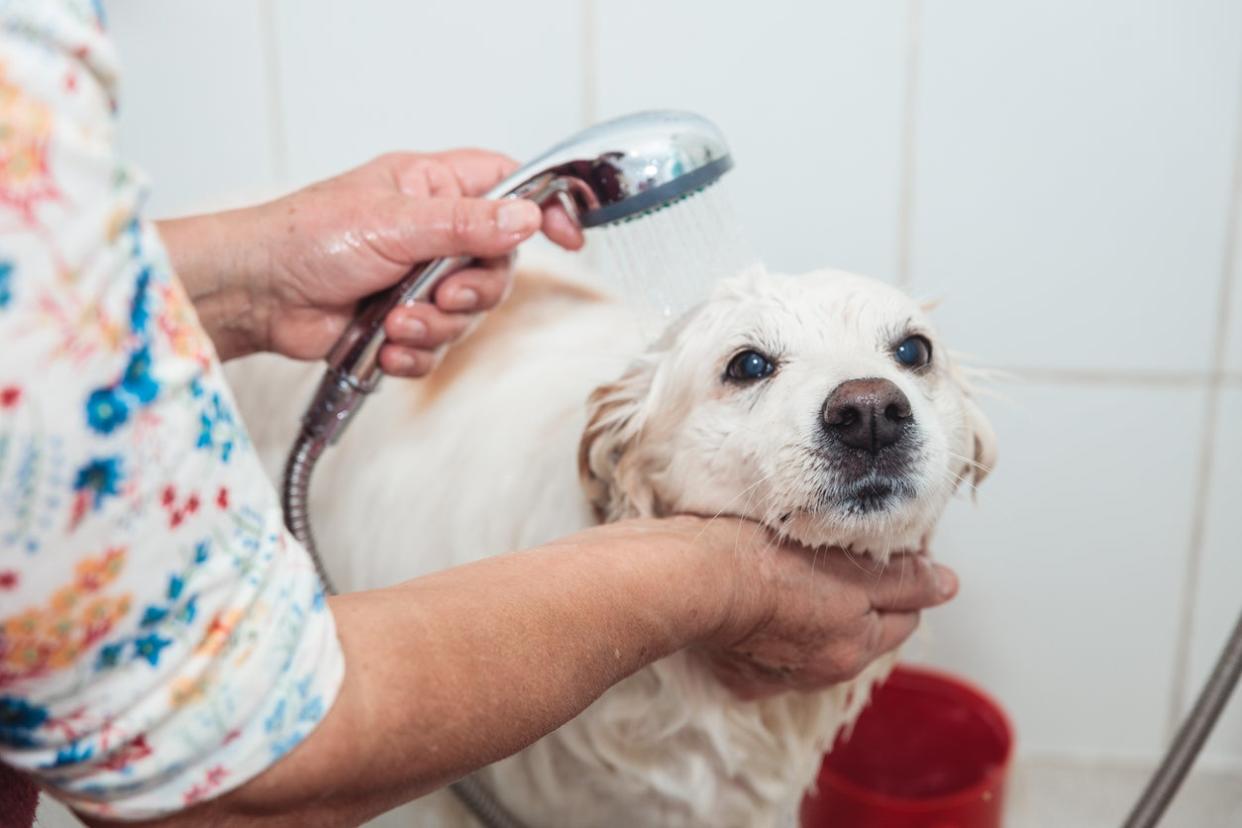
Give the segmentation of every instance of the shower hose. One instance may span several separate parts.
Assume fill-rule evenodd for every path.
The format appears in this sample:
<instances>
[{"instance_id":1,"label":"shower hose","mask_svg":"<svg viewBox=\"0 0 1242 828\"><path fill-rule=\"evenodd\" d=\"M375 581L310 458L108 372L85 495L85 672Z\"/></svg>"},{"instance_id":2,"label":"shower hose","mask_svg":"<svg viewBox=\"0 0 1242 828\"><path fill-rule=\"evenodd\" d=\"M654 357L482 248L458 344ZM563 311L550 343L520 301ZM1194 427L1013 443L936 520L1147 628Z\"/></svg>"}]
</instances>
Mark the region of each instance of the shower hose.
<instances>
[{"instance_id":1,"label":"shower hose","mask_svg":"<svg viewBox=\"0 0 1242 828\"><path fill-rule=\"evenodd\" d=\"M1172 801L1235 689L1242 674L1242 619L1241 615L1212 672L1145 789L1121 828L1155 828ZM290 454L286 463L282 502L288 527L309 552L326 590L333 595L336 591L315 545L309 517L308 500L311 475L315 464L327 445L323 438L303 432ZM486 828L524 828L475 777L466 777L450 786L456 796Z\"/></svg>"}]
</instances>

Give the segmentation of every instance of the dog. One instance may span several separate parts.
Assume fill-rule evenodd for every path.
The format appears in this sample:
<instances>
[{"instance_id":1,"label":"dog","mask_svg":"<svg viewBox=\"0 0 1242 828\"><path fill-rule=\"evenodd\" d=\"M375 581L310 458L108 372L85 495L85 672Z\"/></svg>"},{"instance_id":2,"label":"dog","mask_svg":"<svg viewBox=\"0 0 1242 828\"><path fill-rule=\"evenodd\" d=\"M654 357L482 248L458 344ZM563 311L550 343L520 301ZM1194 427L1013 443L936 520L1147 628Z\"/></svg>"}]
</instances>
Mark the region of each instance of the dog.
<instances>
[{"instance_id":1,"label":"dog","mask_svg":"<svg viewBox=\"0 0 1242 828\"><path fill-rule=\"evenodd\" d=\"M310 508L328 567L344 590L377 587L507 550L526 548L604 521L682 513L747 516L811 550L837 546L882 565L893 553L925 550L930 532L957 488L979 484L995 463L995 435L922 307L889 284L829 269L792 277L755 268L721 283L704 303L670 324L654 344L645 344L636 312L581 284L544 274L519 274L512 294L422 382L386 381L318 470ZM858 715L874 682L887 674L896 655L882 657L849 682L815 693L789 692L751 702L737 699L694 656L683 652L663 659L620 682L577 717L530 747L479 772L480 779L510 811L532 826L774 826L790 823L834 737ZM243 414L268 468L277 473L320 369L274 365L268 357L233 373ZM383 825L475 825L461 806L441 791L385 816Z\"/></svg>"}]
</instances>

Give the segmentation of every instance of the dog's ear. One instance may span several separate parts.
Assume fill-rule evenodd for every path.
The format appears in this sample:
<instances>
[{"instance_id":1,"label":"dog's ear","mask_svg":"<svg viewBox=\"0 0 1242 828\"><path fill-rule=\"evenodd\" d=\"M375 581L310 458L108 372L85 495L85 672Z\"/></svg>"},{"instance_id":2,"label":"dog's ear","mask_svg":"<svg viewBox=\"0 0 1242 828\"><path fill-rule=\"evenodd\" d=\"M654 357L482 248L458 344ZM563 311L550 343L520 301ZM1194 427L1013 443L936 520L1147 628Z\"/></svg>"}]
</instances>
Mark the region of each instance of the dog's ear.
<instances>
[{"instance_id":1,"label":"dog's ear","mask_svg":"<svg viewBox=\"0 0 1242 828\"><path fill-rule=\"evenodd\" d=\"M958 388L961 400L965 428L971 445L972 461L969 467L962 472L962 479L970 475L973 488L977 488L994 468L997 460L997 439L993 427L977 403L975 386L971 379L968 371L953 363L950 368L951 379Z\"/></svg>"},{"instance_id":2,"label":"dog's ear","mask_svg":"<svg viewBox=\"0 0 1242 828\"><path fill-rule=\"evenodd\" d=\"M655 371L655 363L644 361L632 365L617 381L597 388L588 399L588 421L580 442L578 455L580 477L585 491L598 519L603 522L629 517L655 515L657 509L653 492L634 449L644 426L645 410Z\"/></svg>"},{"instance_id":3,"label":"dog's ear","mask_svg":"<svg viewBox=\"0 0 1242 828\"><path fill-rule=\"evenodd\" d=\"M990 473L997 462L997 440L993 427L973 398L965 395L963 403L967 426L970 432L973 444L972 486L977 488Z\"/></svg>"}]
</instances>

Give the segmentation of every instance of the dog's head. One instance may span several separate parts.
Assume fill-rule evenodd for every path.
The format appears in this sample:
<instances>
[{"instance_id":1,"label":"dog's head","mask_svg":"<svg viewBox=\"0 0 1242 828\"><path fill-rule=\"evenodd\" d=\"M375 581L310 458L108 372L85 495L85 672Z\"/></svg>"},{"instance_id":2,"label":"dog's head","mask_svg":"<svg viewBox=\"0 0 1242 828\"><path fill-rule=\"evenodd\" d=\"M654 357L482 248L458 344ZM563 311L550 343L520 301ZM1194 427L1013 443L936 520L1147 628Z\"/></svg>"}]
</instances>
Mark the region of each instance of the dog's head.
<instances>
[{"instance_id":1,"label":"dog's head","mask_svg":"<svg viewBox=\"0 0 1242 828\"><path fill-rule=\"evenodd\" d=\"M919 544L963 479L979 483L995 462L993 433L920 306L898 290L875 280L829 270L793 277L755 271L722 284L708 302L689 313L615 383L599 388L590 399L590 419L580 446L580 466L586 490L601 519L680 512L739 515L755 519L808 546L845 545L880 556Z\"/></svg>"}]
</instances>

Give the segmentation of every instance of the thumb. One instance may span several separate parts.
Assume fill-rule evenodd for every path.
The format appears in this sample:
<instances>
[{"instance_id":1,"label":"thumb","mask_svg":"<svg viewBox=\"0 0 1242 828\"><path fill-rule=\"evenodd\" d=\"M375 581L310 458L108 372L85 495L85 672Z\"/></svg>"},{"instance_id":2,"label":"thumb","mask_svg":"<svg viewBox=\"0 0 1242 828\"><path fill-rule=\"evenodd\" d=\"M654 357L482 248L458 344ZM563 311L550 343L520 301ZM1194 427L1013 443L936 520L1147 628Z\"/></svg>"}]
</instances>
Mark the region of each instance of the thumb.
<instances>
[{"instance_id":1,"label":"thumb","mask_svg":"<svg viewBox=\"0 0 1242 828\"><path fill-rule=\"evenodd\" d=\"M518 198L493 200L473 198L404 199L402 206L394 215L393 235L402 256L411 264L442 257L463 256L485 258L505 255L540 228L543 213L534 202Z\"/></svg>"},{"instance_id":2,"label":"thumb","mask_svg":"<svg viewBox=\"0 0 1242 828\"><path fill-rule=\"evenodd\" d=\"M879 577L867 586L873 608L881 611L896 612L911 612L945 603L957 593L958 581L954 572L949 568L934 562L924 555L903 554L893 557Z\"/></svg>"}]
</instances>

